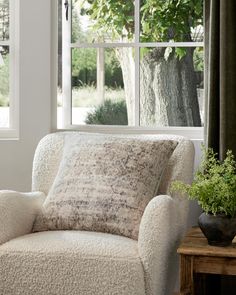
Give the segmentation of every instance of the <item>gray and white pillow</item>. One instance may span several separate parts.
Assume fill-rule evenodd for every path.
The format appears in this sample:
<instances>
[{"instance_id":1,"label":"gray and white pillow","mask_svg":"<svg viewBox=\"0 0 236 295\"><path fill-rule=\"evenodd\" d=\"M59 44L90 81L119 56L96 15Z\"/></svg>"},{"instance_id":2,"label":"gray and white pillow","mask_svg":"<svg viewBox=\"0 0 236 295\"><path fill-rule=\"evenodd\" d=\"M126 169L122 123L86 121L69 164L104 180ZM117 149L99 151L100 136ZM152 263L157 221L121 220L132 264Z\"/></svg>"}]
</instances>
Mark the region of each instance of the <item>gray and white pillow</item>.
<instances>
[{"instance_id":1,"label":"gray and white pillow","mask_svg":"<svg viewBox=\"0 0 236 295\"><path fill-rule=\"evenodd\" d=\"M177 144L177 142L169 140L160 140L154 141L142 139L137 139L116 137L101 135L79 135L74 134L66 137L62 161L61 161L58 173L43 207L43 210L36 220L34 227L34 231L56 230L83 230L104 232L126 236L134 239L138 239L139 226L144 210L149 201L155 196L163 171L167 164L169 159Z\"/></svg>"}]
</instances>

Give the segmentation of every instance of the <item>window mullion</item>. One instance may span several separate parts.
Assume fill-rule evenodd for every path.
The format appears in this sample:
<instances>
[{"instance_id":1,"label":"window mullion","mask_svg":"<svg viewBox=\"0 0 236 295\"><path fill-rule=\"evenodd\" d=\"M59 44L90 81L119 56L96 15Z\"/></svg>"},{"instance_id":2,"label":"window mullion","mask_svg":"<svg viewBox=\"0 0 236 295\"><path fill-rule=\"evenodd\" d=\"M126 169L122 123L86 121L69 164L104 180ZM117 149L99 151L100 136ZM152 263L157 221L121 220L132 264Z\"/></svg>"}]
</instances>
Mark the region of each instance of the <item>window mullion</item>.
<instances>
[{"instance_id":1,"label":"window mullion","mask_svg":"<svg viewBox=\"0 0 236 295\"><path fill-rule=\"evenodd\" d=\"M10 41L1 41L0 39L0 46L10 46ZM12 27L10 23L10 28L13 27L13 25Z\"/></svg>"},{"instance_id":2,"label":"window mullion","mask_svg":"<svg viewBox=\"0 0 236 295\"><path fill-rule=\"evenodd\" d=\"M14 24L12 23L14 20L14 8L13 10L14 4L12 0L10 0L9 3L9 14L10 12L9 19L9 40L6 42L4 43L8 43L7 46L9 46L9 127L10 129L14 129L15 125L15 121L14 123L15 118L14 113L15 113L14 106L15 108L14 99L14 92L13 94L14 88L14 80L15 76L13 79L14 67L14 58L13 60L14 52L13 47L11 43L12 43L14 34Z\"/></svg>"},{"instance_id":3,"label":"window mullion","mask_svg":"<svg viewBox=\"0 0 236 295\"><path fill-rule=\"evenodd\" d=\"M19 1L9 0L9 40L0 40L0 46L7 47L9 48L9 66L7 70L9 71L9 80L5 83L9 83L9 122L8 126L4 127L0 127L0 139L18 139L19 135Z\"/></svg>"},{"instance_id":4,"label":"window mullion","mask_svg":"<svg viewBox=\"0 0 236 295\"><path fill-rule=\"evenodd\" d=\"M140 48L153 47L203 47L205 43L201 42L143 42L138 44ZM124 47L135 47L136 42L132 42L128 43L126 42L122 43L120 42L108 43L81 43L77 42L71 44L71 48L105 48Z\"/></svg>"},{"instance_id":5,"label":"window mullion","mask_svg":"<svg viewBox=\"0 0 236 295\"><path fill-rule=\"evenodd\" d=\"M68 12L68 20L66 20L66 16L65 11L66 10L62 9L62 30L63 32L62 37L63 35L62 42L62 87L63 107L62 105L63 113L63 128L65 128L71 125L72 121L72 101L71 97L72 93L71 84L71 61L72 63L71 54L71 49L72 51L71 44L71 26L72 22L71 15L71 7L72 3L73 2L69 1L70 8Z\"/></svg>"},{"instance_id":6,"label":"window mullion","mask_svg":"<svg viewBox=\"0 0 236 295\"><path fill-rule=\"evenodd\" d=\"M19 125L19 103L18 99L17 94L19 87L19 74L18 70L19 70L18 58L16 58L16 51L17 49L16 44L18 44L17 40L15 39L19 38L19 32L16 28L17 16L17 11L19 11L19 2L17 5L14 0L10 0L9 3L10 11L10 15L9 30L10 34L9 45L10 48L9 53L9 61L10 59L9 69L10 73L9 78L9 106L10 104L9 113L9 128L16 131Z\"/></svg>"},{"instance_id":7,"label":"window mullion","mask_svg":"<svg viewBox=\"0 0 236 295\"><path fill-rule=\"evenodd\" d=\"M135 0L135 96L134 113L135 123L135 127L138 127L140 124L140 89L139 85L140 81L140 50L139 46L140 36L140 0Z\"/></svg>"},{"instance_id":8,"label":"window mullion","mask_svg":"<svg viewBox=\"0 0 236 295\"><path fill-rule=\"evenodd\" d=\"M97 48L97 92L100 102L103 102L105 98L105 49L103 48Z\"/></svg>"}]
</instances>

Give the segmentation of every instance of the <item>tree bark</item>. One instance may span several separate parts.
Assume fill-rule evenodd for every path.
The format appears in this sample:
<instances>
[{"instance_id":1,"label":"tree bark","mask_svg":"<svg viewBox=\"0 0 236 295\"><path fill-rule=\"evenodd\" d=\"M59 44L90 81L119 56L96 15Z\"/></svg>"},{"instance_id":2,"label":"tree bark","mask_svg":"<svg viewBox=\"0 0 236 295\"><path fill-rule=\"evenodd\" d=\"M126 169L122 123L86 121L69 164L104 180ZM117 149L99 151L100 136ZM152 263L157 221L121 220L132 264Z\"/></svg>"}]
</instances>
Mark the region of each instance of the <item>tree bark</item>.
<instances>
[{"instance_id":1,"label":"tree bark","mask_svg":"<svg viewBox=\"0 0 236 295\"><path fill-rule=\"evenodd\" d=\"M128 120L128 125L130 126L134 126L135 122L134 114L135 96L135 64L133 56L133 48L117 48L116 50L116 54L121 66L125 91L126 101Z\"/></svg>"},{"instance_id":2,"label":"tree bark","mask_svg":"<svg viewBox=\"0 0 236 295\"><path fill-rule=\"evenodd\" d=\"M164 57L165 48L155 48L145 55L140 64L140 125L153 127L166 126L201 126L200 114L197 91L196 77L193 64L193 48L187 48L187 54L182 59L178 59L173 53L166 61ZM133 53L131 48L118 48L117 55L121 65L123 75L127 106L129 125L134 125L134 120L135 76L134 74L135 68L134 62Z\"/></svg>"},{"instance_id":3,"label":"tree bark","mask_svg":"<svg viewBox=\"0 0 236 295\"><path fill-rule=\"evenodd\" d=\"M177 58L173 53L166 61L164 57L165 48L155 48L146 55L141 62L140 69L140 122L141 126L201 126L201 123L197 91L196 76L194 71L193 60L193 48L187 48L187 54L181 59Z\"/></svg>"}]
</instances>

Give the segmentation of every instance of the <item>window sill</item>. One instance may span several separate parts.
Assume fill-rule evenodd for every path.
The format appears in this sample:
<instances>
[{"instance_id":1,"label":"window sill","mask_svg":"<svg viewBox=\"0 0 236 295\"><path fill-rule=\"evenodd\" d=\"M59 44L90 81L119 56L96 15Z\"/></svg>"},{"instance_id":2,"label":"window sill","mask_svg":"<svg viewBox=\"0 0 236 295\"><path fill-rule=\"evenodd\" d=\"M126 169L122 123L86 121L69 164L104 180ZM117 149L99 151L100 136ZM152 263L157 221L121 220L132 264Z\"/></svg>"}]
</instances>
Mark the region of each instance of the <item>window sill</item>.
<instances>
[{"instance_id":1,"label":"window sill","mask_svg":"<svg viewBox=\"0 0 236 295\"><path fill-rule=\"evenodd\" d=\"M10 128L2 129L4 128L0 129L0 141L3 140L19 140L19 134L18 130L14 129L8 129Z\"/></svg>"},{"instance_id":2,"label":"window sill","mask_svg":"<svg viewBox=\"0 0 236 295\"><path fill-rule=\"evenodd\" d=\"M72 125L68 126L64 129L57 129L53 131L63 131L74 130L84 132L96 132L100 133L129 134L171 134L183 136L188 138L192 140L203 140L204 136L204 128L202 127L164 127L160 128L142 127L115 126L97 125L90 126L88 125Z\"/></svg>"}]
</instances>

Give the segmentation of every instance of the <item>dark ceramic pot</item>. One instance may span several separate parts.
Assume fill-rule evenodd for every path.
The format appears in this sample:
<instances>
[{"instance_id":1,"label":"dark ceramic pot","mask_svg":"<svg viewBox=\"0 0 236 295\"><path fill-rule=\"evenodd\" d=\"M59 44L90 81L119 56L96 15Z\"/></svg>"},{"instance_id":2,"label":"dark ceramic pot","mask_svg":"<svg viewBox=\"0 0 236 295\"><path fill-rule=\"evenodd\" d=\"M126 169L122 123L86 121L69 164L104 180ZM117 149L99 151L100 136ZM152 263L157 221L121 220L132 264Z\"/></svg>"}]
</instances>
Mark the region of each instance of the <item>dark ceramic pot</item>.
<instances>
[{"instance_id":1,"label":"dark ceramic pot","mask_svg":"<svg viewBox=\"0 0 236 295\"><path fill-rule=\"evenodd\" d=\"M231 218L225 215L221 214L217 215L202 213L199 217L198 221L199 225L199 226L206 237L209 245L218 246L226 246L231 245L232 241L236 234L236 218Z\"/></svg>"}]
</instances>

